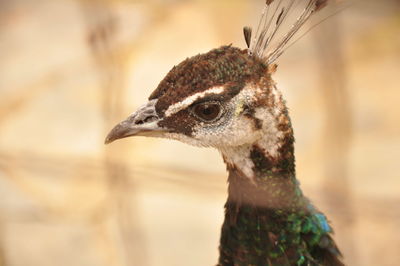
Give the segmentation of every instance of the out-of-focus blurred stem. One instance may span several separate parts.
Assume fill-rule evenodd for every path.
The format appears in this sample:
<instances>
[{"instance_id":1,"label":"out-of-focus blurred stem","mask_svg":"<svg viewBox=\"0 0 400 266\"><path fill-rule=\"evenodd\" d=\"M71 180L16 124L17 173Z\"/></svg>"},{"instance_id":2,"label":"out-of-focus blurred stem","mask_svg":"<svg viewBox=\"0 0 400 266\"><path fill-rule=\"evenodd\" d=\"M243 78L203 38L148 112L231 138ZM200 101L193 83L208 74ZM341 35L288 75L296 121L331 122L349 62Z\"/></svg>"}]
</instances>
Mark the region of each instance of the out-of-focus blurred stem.
<instances>
[{"instance_id":1,"label":"out-of-focus blurred stem","mask_svg":"<svg viewBox=\"0 0 400 266\"><path fill-rule=\"evenodd\" d=\"M318 62L320 67L318 73L323 105L325 107L324 112L324 122L322 151L324 159L323 162L323 168L325 177L323 183L323 191L324 199L328 209L329 216L333 222L334 227L338 229L336 235L343 251L345 251L344 257L354 262L356 256L355 247L353 243L354 227L354 216L352 194L351 188L349 182L348 170L349 166L349 152L352 135L352 127L351 122L352 116L351 99L351 95L348 91L344 55L342 49L340 26L340 16L334 16L329 23L323 23L314 32Z\"/></svg>"},{"instance_id":2,"label":"out-of-focus blurred stem","mask_svg":"<svg viewBox=\"0 0 400 266\"><path fill-rule=\"evenodd\" d=\"M112 1L101 0L93 1L88 1L82 0L81 3L83 14L87 24L87 37L88 45L92 53L92 57L96 65L102 93L102 111L104 119L104 133L109 129L114 117L121 117L124 107L125 88L124 86L125 58L120 56L115 52L117 45L115 38L118 30L117 16L113 15ZM117 161L125 152L121 149L106 149L104 156L104 163L106 171L106 182L109 189L108 194L108 205L111 209L115 220L112 225L116 227L112 235L117 235L117 237L111 237L113 244L107 243L100 244L102 247L106 246L111 249L106 258L108 265L124 265L128 266L139 265L146 265L145 258L145 247L143 239L140 235L141 230L133 218L138 216L133 203L134 195L133 187L125 165L122 162L117 165L113 162ZM105 221L95 221L97 223L97 228L104 228L103 235L108 235L103 239L111 239L105 225L101 226Z\"/></svg>"}]
</instances>

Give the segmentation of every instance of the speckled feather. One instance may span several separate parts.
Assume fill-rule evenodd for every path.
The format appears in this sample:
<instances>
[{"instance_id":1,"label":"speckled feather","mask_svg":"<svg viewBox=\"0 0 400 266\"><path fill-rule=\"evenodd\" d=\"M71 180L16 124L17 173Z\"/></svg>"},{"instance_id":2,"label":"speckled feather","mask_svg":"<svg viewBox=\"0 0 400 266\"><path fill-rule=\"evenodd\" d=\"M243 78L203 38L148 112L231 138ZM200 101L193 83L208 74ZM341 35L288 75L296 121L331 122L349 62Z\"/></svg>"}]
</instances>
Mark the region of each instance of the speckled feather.
<instances>
[{"instance_id":1,"label":"speckled feather","mask_svg":"<svg viewBox=\"0 0 400 266\"><path fill-rule=\"evenodd\" d=\"M194 56L185 60L173 68L160 83L154 92L150 95L149 100L154 99L159 99L156 107L158 112L162 113L172 104L176 103L189 96L207 89L214 86L239 83L243 83L251 79L257 80L264 76L267 69L266 64L261 60L257 58L248 56L247 51L237 48L229 46L222 46L207 53Z\"/></svg>"},{"instance_id":2,"label":"speckled feather","mask_svg":"<svg viewBox=\"0 0 400 266\"><path fill-rule=\"evenodd\" d=\"M149 100L158 99L156 109L160 116L172 105L180 102L184 99L196 93L204 91L210 88L223 85L228 87L226 92L218 96L227 99L234 97L247 82L257 82L268 75L268 68L263 61L258 58L249 56L246 49L244 50L230 46L222 46L207 53L194 56L185 60L173 68L160 83L154 92L150 95ZM160 125L168 125L169 128L176 129L173 131L190 135L196 121L189 118L187 110L183 110L174 115L163 120Z\"/></svg>"}]
</instances>

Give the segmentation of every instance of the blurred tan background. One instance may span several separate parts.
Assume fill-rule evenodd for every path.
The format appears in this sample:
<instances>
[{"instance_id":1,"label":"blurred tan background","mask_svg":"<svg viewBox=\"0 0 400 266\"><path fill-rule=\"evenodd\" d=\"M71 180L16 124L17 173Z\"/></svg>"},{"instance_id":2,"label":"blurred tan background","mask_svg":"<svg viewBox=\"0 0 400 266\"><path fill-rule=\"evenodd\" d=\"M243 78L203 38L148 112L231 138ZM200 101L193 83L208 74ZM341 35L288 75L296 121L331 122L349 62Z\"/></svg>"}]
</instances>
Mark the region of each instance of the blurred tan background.
<instances>
[{"instance_id":1,"label":"blurred tan background","mask_svg":"<svg viewBox=\"0 0 400 266\"><path fill-rule=\"evenodd\" d=\"M171 67L187 57L229 43L244 48L243 25L256 25L264 0L122 0L118 1L38 0L0 0L0 266L104 266L194 266L215 265L227 185L225 166L215 150L194 148L174 141L140 138L127 139L105 147L102 142L109 129L143 103ZM400 265L400 181L399 177L400 137L399 77L400 59L400 1L356 1L348 8L327 20L305 36L280 59L276 79L288 102L297 138L296 152L298 176L307 195L327 214L336 230L336 237L349 265ZM325 17L338 9L326 10Z\"/></svg>"}]
</instances>

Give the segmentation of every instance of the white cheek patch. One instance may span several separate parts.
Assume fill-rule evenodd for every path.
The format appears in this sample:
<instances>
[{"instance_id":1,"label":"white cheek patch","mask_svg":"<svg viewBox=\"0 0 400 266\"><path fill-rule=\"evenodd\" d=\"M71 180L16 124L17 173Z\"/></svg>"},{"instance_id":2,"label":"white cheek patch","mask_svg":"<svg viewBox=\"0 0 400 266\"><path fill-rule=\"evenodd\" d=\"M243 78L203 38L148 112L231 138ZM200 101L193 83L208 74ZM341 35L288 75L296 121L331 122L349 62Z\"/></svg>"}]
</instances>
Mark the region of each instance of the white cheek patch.
<instances>
[{"instance_id":1,"label":"white cheek patch","mask_svg":"<svg viewBox=\"0 0 400 266\"><path fill-rule=\"evenodd\" d=\"M226 87L222 86L216 86L218 87L213 87L205 91L196 93L184 99L184 100L169 106L165 113L165 116L170 116L186 108L195 102L195 101L208 95L215 94L220 94L224 92Z\"/></svg>"},{"instance_id":2,"label":"white cheek patch","mask_svg":"<svg viewBox=\"0 0 400 266\"><path fill-rule=\"evenodd\" d=\"M211 127L204 127L204 125L199 125L193 129L193 139L199 139L203 145L217 148L223 156L227 164L237 167L245 176L251 180L254 180L254 171L253 173L254 164L250 157L250 152L253 144L260 140L262 137L262 131L254 132L254 122L246 118L241 115L245 104L250 103L256 100L257 89L247 85L239 94L232 98L229 109L232 113L230 117L222 124Z\"/></svg>"},{"instance_id":3,"label":"white cheek patch","mask_svg":"<svg viewBox=\"0 0 400 266\"><path fill-rule=\"evenodd\" d=\"M202 141L205 146L211 146L217 148L228 146L240 146L247 143L254 143L260 136L261 132L254 132L254 122L242 116L241 114L244 104L248 103L254 100L254 96L255 90L249 86L243 89L240 93L231 99L229 104L226 108L231 113L224 115L222 123L207 126L205 123L200 123L193 128L193 137Z\"/></svg>"},{"instance_id":4,"label":"white cheek patch","mask_svg":"<svg viewBox=\"0 0 400 266\"><path fill-rule=\"evenodd\" d=\"M223 156L224 157L227 164L233 165L239 169L244 175L252 181L254 181L254 170L253 172L254 164L250 157L251 145L242 145L244 146L234 147L229 146L220 148L220 151Z\"/></svg>"},{"instance_id":5,"label":"white cheek patch","mask_svg":"<svg viewBox=\"0 0 400 266\"><path fill-rule=\"evenodd\" d=\"M226 127L221 135L225 137L223 140L221 136L219 149L228 164L234 165L244 173L250 180L254 181L254 164L250 157L250 153L254 144L265 151L267 155L276 158L279 154L279 149L285 134L278 128L277 115L282 113L284 106L281 100L281 93L277 90L272 91L273 97L276 104L274 110L269 110L267 106L263 106L255 109L254 117L262 121L262 129L257 131L254 130L253 120L245 119L240 114L243 108L241 103L250 103L256 101L256 94L264 93L258 88L254 88L249 86L242 91L237 97L235 115L230 126ZM227 139L228 143L221 145Z\"/></svg>"},{"instance_id":6,"label":"white cheek patch","mask_svg":"<svg viewBox=\"0 0 400 266\"><path fill-rule=\"evenodd\" d=\"M278 124L274 116L264 108L257 108L255 113L255 117L263 122L263 137L257 142L258 146L267 152L269 156L274 157L278 157L278 149L280 148L281 142L284 136L283 132L278 129Z\"/></svg>"},{"instance_id":7,"label":"white cheek patch","mask_svg":"<svg viewBox=\"0 0 400 266\"><path fill-rule=\"evenodd\" d=\"M257 101L257 95L264 93L263 88L258 88L248 85L242 89L239 93L231 99L227 110L230 110L231 115L226 117L221 123L208 125L205 123L198 123L193 129L192 136L188 136L176 133L165 133L164 137L174 139L191 145L203 147L213 147L218 149L222 154L227 164L233 165L239 169L248 178L252 181L255 181L254 165L250 155L253 145L256 145L265 151L268 156L275 157L279 156L279 149L285 134L278 127L278 122L276 118L281 114L284 109L284 105L281 99L281 93L277 90L272 90L273 101L275 101L274 109L270 110L267 106L261 106L255 109L253 116L263 122L261 130L255 130L253 121L242 114L246 104L251 104ZM224 92L225 87L214 87L210 89L190 96L181 102L170 106L166 112L166 115L171 115L189 106L199 99L209 94L218 94Z\"/></svg>"}]
</instances>

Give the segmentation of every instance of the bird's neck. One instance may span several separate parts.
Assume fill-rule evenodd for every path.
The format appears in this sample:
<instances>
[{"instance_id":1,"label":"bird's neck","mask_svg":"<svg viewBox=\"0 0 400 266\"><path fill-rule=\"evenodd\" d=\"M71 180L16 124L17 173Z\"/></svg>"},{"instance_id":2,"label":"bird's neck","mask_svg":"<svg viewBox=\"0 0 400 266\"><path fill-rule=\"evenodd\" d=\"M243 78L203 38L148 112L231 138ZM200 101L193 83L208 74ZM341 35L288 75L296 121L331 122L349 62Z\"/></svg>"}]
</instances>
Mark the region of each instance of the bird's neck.
<instances>
[{"instance_id":1,"label":"bird's neck","mask_svg":"<svg viewBox=\"0 0 400 266\"><path fill-rule=\"evenodd\" d=\"M325 216L317 210L313 206L301 191L295 173L294 136L288 112L281 95L274 85L270 86L263 86L264 98L261 93L252 107L243 107L241 113L254 128L254 133L249 143L240 146L219 148L229 171L228 199L225 208L225 218L221 233L219 266L278 265L343 265L340 261L340 253L330 235L332 231Z\"/></svg>"},{"instance_id":2,"label":"bird's neck","mask_svg":"<svg viewBox=\"0 0 400 266\"><path fill-rule=\"evenodd\" d=\"M241 147L236 156L241 161L237 164L231 164L228 160L227 165L229 176L228 202L240 205L246 205L277 210L291 208L297 208L301 202L298 201L303 198L295 173L295 161L293 147L293 136L288 136L283 139L276 156L272 157L267 150L264 150L259 142L253 144L246 147Z\"/></svg>"},{"instance_id":3,"label":"bird's neck","mask_svg":"<svg viewBox=\"0 0 400 266\"><path fill-rule=\"evenodd\" d=\"M303 197L296 178L295 169L294 142L294 135L287 109L278 95L275 105L282 104L279 111L260 109L251 112L250 120L258 120L260 125L255 131L258 132L252 143L247 143L240 146L231 147L220 149L229 173L229 192L228 203L232 203L238 205L245 205L254 206L277 210L284 208L297 208Z\"/></svg>"},{"instance_id":4,"label":"bird's neck","mask_svg":"<svg viewBox=\"0 0 400 266\"><path fill-rule=\"evenodd\" d=\"M220 248L220 260L219 265L268 265L267 260L272 261L278 265L286 265L286 261L279 261L279 258L286 258L282 254L293 248L295 262L302 259L302 254L293 243L299 234L291 232L293 226L300 226L300 221L308 211L309 203L300 190L295 174L294 139L290 121L286 121L282 126L277 125L280 129L280 134L274 134L277 138L271 142L271 134L264 133L261 138L251 144L221 151L229 172L229 180L228 198L225 208L225 219L222 230ZM281 238L288 238L285 245L280 245Z\"/></svg>"}]
</instances>

